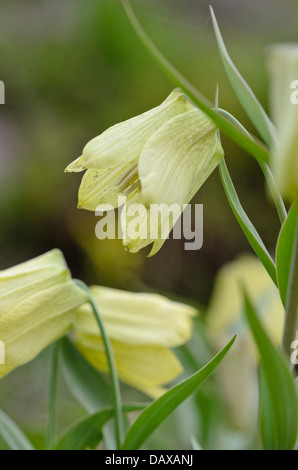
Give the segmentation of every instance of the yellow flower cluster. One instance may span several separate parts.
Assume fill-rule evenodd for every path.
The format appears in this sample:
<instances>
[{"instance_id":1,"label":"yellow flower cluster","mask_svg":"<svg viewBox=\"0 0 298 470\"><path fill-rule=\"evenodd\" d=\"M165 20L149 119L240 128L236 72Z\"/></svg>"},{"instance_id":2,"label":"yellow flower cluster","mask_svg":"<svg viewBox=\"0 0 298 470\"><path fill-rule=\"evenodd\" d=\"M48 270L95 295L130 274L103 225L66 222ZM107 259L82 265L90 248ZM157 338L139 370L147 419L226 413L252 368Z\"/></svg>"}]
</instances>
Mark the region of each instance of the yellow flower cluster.
<instances>
[{"instance_id":1,"label":"yellow flower cluster","mask_svg":"<svg viewBox=\"0 0 298 470\"><path fill-rule=\"evenodd\" d=\"M106 358L100 334L85 293L72 279L62 254L58 249L52 251L30 261L0 272L0 340L5 348L5 363L0 365L0 377L4 376L17 367L28 362L37 356L43 349L63 336L73 329L75 342L78 348L94 367L107 373ZM162 296L151 294L133 293L95 286L90 289L100 311L112 344L120 379L152 396L158 395L164 391L162 387L180 374L182 370L182 366L170 348L183 344L189 339L192 329L192 317L196 314L196 310L186 305L171 301Z\"/></svg>"}]
</instances>

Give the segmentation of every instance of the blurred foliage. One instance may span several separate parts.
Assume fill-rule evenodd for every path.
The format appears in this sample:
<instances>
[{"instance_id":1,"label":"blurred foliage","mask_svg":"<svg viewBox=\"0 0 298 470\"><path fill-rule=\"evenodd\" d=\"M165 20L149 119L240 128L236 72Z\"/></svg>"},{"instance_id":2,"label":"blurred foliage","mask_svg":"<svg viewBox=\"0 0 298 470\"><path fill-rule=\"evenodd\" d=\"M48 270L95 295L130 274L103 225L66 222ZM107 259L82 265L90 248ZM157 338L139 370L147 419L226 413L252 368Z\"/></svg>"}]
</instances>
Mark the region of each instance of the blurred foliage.
<instances>
[{"instance_id":1,"label":"blurred foliage","mask_svg":"<svg viewBox=\"0 0 298 470\"><path fill-rule=\"evenodd\" d=\"M119 241L98 241L95 237L95 214L76 210L77 191L81 175L64 175L63 170L81 151L86 142L113 124L140 113L160 103L173 88L140 44L123 11L120 0L22 0L2 0L0 7L0 78L6 85L6 105L1 107L0 124L1 155L0 164L0 265L1 269L35 256L54 247L62 249L74 275L88 282L135 290L153 290L188 299L191 303L207 305L216 272L226 262L249 247L229 208L216 170L195 198L195 202L204 203L204 247L199 251L184 251L184 240L169 240L157 256L147 260L146 252L133 255L124 251ZM143 26L165 54L210 100L214 99L216 83L220 85L220 105L234 114L249 130L253 130L226 79L216 46L208 8L209 0L135 0L131 2ZM268 81L264 64L264 47L272 42L297 40L297 24L298 4L296 0L240 0L212 1L230 55L267 110ZM231 435L220 431L230 420L215 383L210 381L193 400L189 400L152 438L152 447L171 448L190 447L189 436L185 434L186 422L203 446L210 447L210 435L214 436L213 445L228 447L243 444L241 432L235 436L231 422ZM47 352L36 361L1 382L0 401L21 426L27 426L34 441L40 444L40 434L45 422L46 406ZM262 175L255 161L223 136L223 144L228 164L241 200L270 250L274 249L279 225L272 203L268 200ZM192 372L211 355L210 346L206 345L204 329L200 320L193 342L181 352L187 372ZM81 415L82 411L69 397L62 380L59 407L59 430ZM177 427L175 420L185 424Z\"/></svg>"}]
</instances>

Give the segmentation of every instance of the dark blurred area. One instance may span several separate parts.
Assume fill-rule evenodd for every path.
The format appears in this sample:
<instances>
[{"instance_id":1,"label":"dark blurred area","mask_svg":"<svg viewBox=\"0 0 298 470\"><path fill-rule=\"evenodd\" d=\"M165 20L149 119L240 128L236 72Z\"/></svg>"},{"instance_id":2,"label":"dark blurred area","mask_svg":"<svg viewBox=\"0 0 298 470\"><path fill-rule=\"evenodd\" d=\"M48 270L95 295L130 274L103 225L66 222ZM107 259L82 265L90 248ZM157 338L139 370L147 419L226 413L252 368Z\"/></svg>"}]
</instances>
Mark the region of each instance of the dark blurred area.
<instances>
[{"instance_id":1,"label":"dark blurred area","mask_svg":"<svg viewBox=\"0 0 298 470\"><path fill-rule=\"evenodd\" d=\"M78 188L82 175L64 174L64 168L79 155L87 142L110 126L156 106L168 96L173 87L143 47L127 19L120 0L2 0L0 6L0 78L5 84L7 104L0 106L0 143L1 147L0 170L0 270L57 247L63 251L74 276L92 284L100 284L130 290L156 291L204 306L208 303L216 273L223 264L250 248L230 209L220 182L218 171L214 172L196 196L194 202L204 204L204 245L200 251L184 251L184 240L168 240L158 254L148 260L148 249L136 254L125 253L120 240L98 241L95 236L96 217L93 213L76 209ZM131 0L135 13L152 39L175 66L204 94L213 102L217 83L220 91L220 106L235 115L250 131L255 132L228 83L218 52L212 28L207 0ZM213 0L212 4L231 57L264 106L268 111L268 80L265 63L265 48L270 42L297 41L298 0ZM241 201L271 252L274 248L280 222L267 194L262 174L256 162L222 135L227 162ZM3 403L10 395L10 391L22 387L22 402L13 401L5 407L24 424L32 419L37 427L45 420L45 399L40 394L46 380L45 361L36 366L30 365L20 377L13 373L3 384L0 393ZM66 413L62 426L82 413L74 405L68 410L69 395L64 391L59 410ZM200 362L205 357L199 352ZM182 419L191 419L191 413Z\"/></svg>"}]
</instances>

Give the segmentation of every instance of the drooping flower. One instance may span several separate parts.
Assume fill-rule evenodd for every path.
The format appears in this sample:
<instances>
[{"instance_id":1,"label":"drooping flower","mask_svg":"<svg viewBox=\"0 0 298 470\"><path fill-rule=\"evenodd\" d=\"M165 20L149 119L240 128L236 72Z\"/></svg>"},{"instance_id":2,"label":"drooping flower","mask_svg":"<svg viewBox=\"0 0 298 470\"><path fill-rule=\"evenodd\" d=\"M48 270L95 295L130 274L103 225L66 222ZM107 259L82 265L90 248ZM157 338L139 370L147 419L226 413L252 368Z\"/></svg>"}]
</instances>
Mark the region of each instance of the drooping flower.
<instances>
[{"instance_id":1,"label":"drooping flower","mask_svg":"<svg viewBox=\"0 0 298 470\"><path fill-rule=\"evenodd\" d=\"M169 300L157 294L133 293L108 288L93 286L91 292L100 311L113 348L119 378L123 381L151 396L159 396L163 391L163 386L171 381L182 372L182 366L177 358L170 348L178 346L184 343L189 339L192 329L192 323L191 318L196 314L196 310L189 306ZM74 341L79 351L94 367L103 372L107 372L107 363L103 344L96 321L89 305L84 305L78 309L74 330Z\"/></svg>"},{"instance_id":2,"label":"drooping flower","mask_svg":"<svg viewBox=\"0 0 298 470\"><path fill-rule=\"evenodd\" d=\"M141 214L132 213L123 221L124 245L133 253L154 242L151 254L156 253L161 247L183 209L183 203L187 205L215 168L223 156L223 150L218 139L216 126L202 111L195 107L181 90L175 89L162 104L145 113L109 128L86 145L81 156L67 167L66 172L76 172L87 170L82 180L79 192L79 207L94 211L101 204L110 204L114 207L118 206L119 196L126 196L127 208L141 204L144 208ZM178 205L178 213L174 214L166 233L160 233L161 221L168 216L167 206ZM149 209L151 204L160 205L160 216L153 216ZM139 237L129 236L137 222L139 226ZM153 232L159 235L153 238L149 236Z\"/></svg>"},{"instance_id":3,"label":"drooping flower","mask_svg":"<svg viewBox=\"0 0 298 470\"><path fill-rule=\"evenodd\" d=\"M38 355L43 349L63 336L71 329L73 323L75 311L82 303L86 302L86 294L72 281L62 253L58 250L53 250L36 258L0 272L0 341L4 345L5 363L0 365L0 377L4 376L17 367L30 361Z\"/></svg>"},{"instance_id":4,"label":"drooping flower","mask_svg":"<svg viewBox=\"0 0 298 470\"><path fill-rule=\"evenodd\" d=\"M276 44L270 48L268 61L270 76L271 94L271 103L273 118L279 133L276 145L272 152L271 164L273 172L282 194L290 201L298 201L298 94L298 44L285 44Z\"/></svg>"}]
</instances>

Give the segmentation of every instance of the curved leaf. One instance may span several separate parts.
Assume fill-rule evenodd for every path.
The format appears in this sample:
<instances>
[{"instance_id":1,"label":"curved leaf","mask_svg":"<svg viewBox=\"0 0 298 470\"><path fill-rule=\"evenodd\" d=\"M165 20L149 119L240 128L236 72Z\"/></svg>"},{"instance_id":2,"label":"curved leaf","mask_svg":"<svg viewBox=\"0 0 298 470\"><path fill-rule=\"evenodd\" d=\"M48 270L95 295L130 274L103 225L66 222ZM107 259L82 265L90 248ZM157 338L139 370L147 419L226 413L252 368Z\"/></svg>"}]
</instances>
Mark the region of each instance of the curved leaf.
<instances>
[{"instance_id":1,"label":"curved leaf","mask_svg":"<svg viewBox=\"0 0 298 470\"><path fill-rule=\"evenodd\" d=\"M0 435L6 443L7 443L11 450L35 450L34 448L28 439L13 420L0 409Z\"/></svg>"},{"instance_id":2,"label":"curved leaf","mask_svg":"<svg viewBox=\"0 0 298 470\"><path fill-rule=\"evenodd\" d=\"M102 377L80 354L68 338L64 338L61 343L63 372L67 383L72 394L85 409L89 413L94 413L104 407L112 405L112 394L107 383Z\"/></svg>"},{"instance_id":3,"label":"curved leaf","mask_svg":"<svg viewBox=\"0 0 298 470\"><path fill-rule=\"evenodd\" d=\"M277 279L281 298L284 305L286 304L287 290L291 267L291 262L293 255L295 243L295 236L297 228L297 220L298 222L297 212L296 208L293 206L290 211L286 220L281 229L277 245L276 253L276 257Z\"/></svg>"},{"instance_id":4,"label":"curved leaf","mask_svg":"<svg viewBox=\"0 0 298 470\"><path fill-rule=\"evenodd\" d=\"M60 439L58 443L54 445L54 450L83 450L87 448L95 449L102 439L102 428L113 415L113 409L109 408L100 411L82 420L76 424Z\"/></svg>"},{"instance_id":5,"label":"curved leaf","mask_svg":"<svg viewBox=\"0 0 298 470\"><path fill-rule=\"evenodd\" d=\"M162 54L151 40L144 30L134 14L128 0L122 0L126 12L131 23L139 37L149 52L160 66L165 73L172 81L175 85L180 87L200 109L212 119L222 131L241 147L254 157L259 161L269 162L269 150L256 138L251 139L237 128L224 116L220 115L217 111L212 108L212 104L191 84L185 78Z\"/></svg>"},{"instance_id":6,"label":"curved leaf","mask_svg":"<svg viewBox=\"0 0 298 470\"><path fill-rule=\"evenodd\" d=\"M220 174L223 186L230 205L237 220L251 246L262 263L275 284L277 284L275 265L262 240L244 210L240 202L234 186L224 159L219 163Z\"/></svg>"},{"instance_id":7,"label":"curved leaf","mask_svg":"<svg viewBox=\"0 0 298 470\"><path fill-rule=\"evenodd\" d=\"M282 198L278 188L275 180L268 164L264 162L258 161L260 167L264 175L269 189L273 200L277 210L280 221L283 224L287 216L287 212ZM252 138L248 131L245 128L236 118L227 111L218 107L217 103L216 108L220 114L225 116L234 123L235 127L238 127L244 133L251 138ZM218 94L217 96L217 102L218 100Z\"/></svg>"},{"instance_id":8,"label":"curved leaf","mask_svg":"<svg viewBox=\"0 0 298 470\"><path fill-rule=\"evenodd\" d=\"M160 424L185 400L197 389L197 387L209 377L219 365L231 347L235 340L235 336L211 361L196 373L171 389L147 407L139 416L128 431L122 448L125 450L136 450L140 448L145 441Z\"/></svg>"},{"instance_id":9,"label":"curved leaf","mask_svg":"<svg viewBox=\"0 0 298 470\"><path fill-rule=\"evenodd\" d=\"M294 379L281 353L275 348L264 329L252 304L247 295L245 293L245 308L246 316L252 332L261 357L260 403L259 407L260 423L260 432L264 449L269 450L290 450L294 448L297 437L298 411L297 398Z\"/></svg>"},{"instance_id":10,"label":"curved leaf","mask_svg":"<svg viewBox=\"0 0 298 470\"><path fill-rule=\"evenodd\" d=\"M215 15L211 6L210 7L211 15L214 29L220 53L226 73L235 92L241 104L249 117L264 140L269 145L271 145L272 141L275 137L275 132L274 127L257 98L247 83L241 75L232 61L229 55L221 35Z\"/></svg>"},{"instance_id":11,"label":"curved leaf","mask_svg":"<svg viewBox=\"0 0 298 470\"><path fill-rule=\"evenodd\" d=\"M83 450L87 448L95 449L103 438L103 426L113 417L114 411L112 407L101 410L88 417L81 420L70 428L58 442L54 446L54 450ZM146 405L140 404L135 404L131 405L127 405L123 406L123 412L130 412L143 410Z\"/></svg>"}]
</instances>

